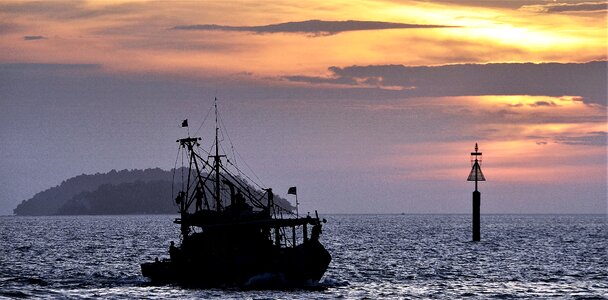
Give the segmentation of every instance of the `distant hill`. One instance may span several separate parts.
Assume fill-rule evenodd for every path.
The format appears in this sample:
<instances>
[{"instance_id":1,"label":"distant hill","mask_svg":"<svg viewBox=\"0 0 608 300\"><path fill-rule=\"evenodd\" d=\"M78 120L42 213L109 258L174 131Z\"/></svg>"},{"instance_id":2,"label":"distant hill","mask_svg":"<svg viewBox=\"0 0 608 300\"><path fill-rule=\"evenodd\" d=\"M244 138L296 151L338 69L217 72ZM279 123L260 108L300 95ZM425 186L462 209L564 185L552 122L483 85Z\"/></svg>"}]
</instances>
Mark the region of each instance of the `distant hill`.
<instances>
[{"instance_id":1,"label":"distant hill","mask_svg":"<svg viewBox=\"0 0 608 300\"><path fill-rule=\"evenodd\" d=\"M116 185L108 184L104 184L100 186L95 190L91 192L83 192L73 197L62 206L58 210L56 214L65 215L92 215L101 214L105 215L122 214L152 214L175 213L179 211L172 200L171 191L171 181L141 181L120 183Z\"/></svg>"},{"instance_id":2,"label":"distant hill","mask_svg":"<svg viewBox=\"0 0 608 300\"><path fill-rule=\"evenodd\" d=\"M153 169L139 170L123 170L119 171L113 170L107 173L98 173L90 175L83 174L66 180L59 185L35 194L31 199L25 200L14 209L15 215L30 215L34 216L41 215L54 215L58 213L59 209L75 196L84 192L92 192L98 189L102 185L106 184L115 185L128 182L143 181L156 181L158 180L171 182L172 173L158 168Z\"/></svg>"},{"instance_id":3,"label":"distant hill","mask_svg":"<svg viewBox=\"0 0 608 300\"><path fill-rule=\"evenodd\" d=\"M16 215L40 216L45 215L88 215L111 214L152 214L177 213L177 209L172 200L175 196L172 192L172 185L173 171L166 171L159 168L153 169L111 171L107 173L98 173L91 175L81 175L65 180L59 185L38 193L30 199L25 200L13 210ZM275 196L275 202L285 208L293 210L292 205L285 199ZM252 191L256 190L251 186Z\"/></svg>"}]
</instances>

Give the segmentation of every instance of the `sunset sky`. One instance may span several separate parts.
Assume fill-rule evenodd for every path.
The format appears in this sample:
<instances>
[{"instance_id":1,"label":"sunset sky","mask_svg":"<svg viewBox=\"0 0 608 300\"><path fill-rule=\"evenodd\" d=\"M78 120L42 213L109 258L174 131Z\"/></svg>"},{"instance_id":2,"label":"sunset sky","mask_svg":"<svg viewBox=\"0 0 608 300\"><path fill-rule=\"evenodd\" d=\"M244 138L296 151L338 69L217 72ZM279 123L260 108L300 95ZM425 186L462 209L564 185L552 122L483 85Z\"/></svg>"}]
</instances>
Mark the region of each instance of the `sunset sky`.
<instances>
[{"instance_id":1,"label":"sunset sky","mask_svg":"<svg viewBox=\"0 0 608 300\"><path fill-rule=\"evenodd\" d=\"M270 1L0 1L0 215L10 214L19 202L72 176L124 169L160 167L167 170L174 166L178 138L187 133L179 125L182 119L190 119L190 132L209 140L210 132L196 132L216 97L229 140L240 155L237 162L252 168L263 184L285 198L288 186L298 186L301 210L335 213L470 213L473 184L465 181L470 170L470 153L477 142L483 155L482 169L488 181L481 183L482 213L607 213L607 62L608 56L607 1L492 0Z\"/></svg>"}]
</instances>

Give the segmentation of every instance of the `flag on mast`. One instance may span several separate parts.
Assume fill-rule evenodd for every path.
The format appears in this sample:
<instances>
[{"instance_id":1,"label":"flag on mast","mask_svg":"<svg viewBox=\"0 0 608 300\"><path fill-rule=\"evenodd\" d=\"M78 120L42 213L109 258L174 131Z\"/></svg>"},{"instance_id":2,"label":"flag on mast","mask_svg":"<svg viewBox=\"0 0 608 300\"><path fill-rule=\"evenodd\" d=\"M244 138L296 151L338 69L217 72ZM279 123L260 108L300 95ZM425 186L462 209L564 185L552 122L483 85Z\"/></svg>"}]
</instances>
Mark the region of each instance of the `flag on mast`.
<instances>
[{"instance_id":1,"label":"flag on mast","mask_svg":"<svg viewBox=\"0 0 608 300\"><path fill-rule=\"evenodd\" d=\"M288 190L287 194L290 194L297 195L297 189L294 185L294 187L290 187Z\"/></svg>"},{"instance_id":2,"label":"flag on mast","mask_svg":"<svg viewBox=\"0 0 608 300\"><path fill-rule=\"evenodd\" d=\"M181 126L182 127L188 127L188 119L186 119L182 121Z\"/></svg>"}]
</instances>

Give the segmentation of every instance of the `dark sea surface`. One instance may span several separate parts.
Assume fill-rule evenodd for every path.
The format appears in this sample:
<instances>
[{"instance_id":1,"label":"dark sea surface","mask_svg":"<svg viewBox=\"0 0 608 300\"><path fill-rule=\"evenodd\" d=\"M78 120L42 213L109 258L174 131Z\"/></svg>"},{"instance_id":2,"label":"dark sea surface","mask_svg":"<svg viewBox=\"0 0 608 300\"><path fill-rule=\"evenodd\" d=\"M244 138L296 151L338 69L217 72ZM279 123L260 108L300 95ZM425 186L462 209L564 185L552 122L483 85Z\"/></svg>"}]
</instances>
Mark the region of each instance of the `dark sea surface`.
<instances>
[{"instance_id":1,"label":"dark sea surface","mask_svg":"<svg viewBox=\"0 0 608 300\"><path fill-rule=\"evenodd\" d=\"M0 217L0 298L68 298L79 299L83 298L214 299L417 299L471 298L484 299L532 299L555 298L580 299L608 299L608 231L606 215L482 215L482 242L471 242L469 215L330 215L320 216L327 219L321 239L334 258L321 284L324 290L255 291L211 289L189 289L176 286L152 286L141 275L139 263L167 255L169 241L178 239L178 228L172 221L175 215L149 216L72 216L42 217Z\"/></svg>"}]
</instances>

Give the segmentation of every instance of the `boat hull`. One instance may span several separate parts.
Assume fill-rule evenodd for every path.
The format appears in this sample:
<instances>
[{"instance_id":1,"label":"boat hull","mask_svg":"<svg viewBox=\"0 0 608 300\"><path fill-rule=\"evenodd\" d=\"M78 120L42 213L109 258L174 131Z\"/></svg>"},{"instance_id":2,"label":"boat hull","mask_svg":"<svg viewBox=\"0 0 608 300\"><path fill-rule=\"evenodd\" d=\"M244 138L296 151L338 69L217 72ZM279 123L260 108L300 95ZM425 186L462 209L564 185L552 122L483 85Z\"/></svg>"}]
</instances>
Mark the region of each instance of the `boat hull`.
<instances>
[{"instance_id":1,"label":"boat hull","mask_svg":"<svg viewBox=\"0 0 608 300\"><path fill-rule=\"evenodd\" d=\"M292 248L284 248L278 249L273 253L242 253L238 255L229 257L217 255L208 256L204 259L178 261L166 260L141 264L142 274L154 283L174 283L204 287L233 286L251 288L272 288L301 287L318 283L324 274L331 260L329 252L317 241L309 241Z\"/></svg>"}]
</instances>

